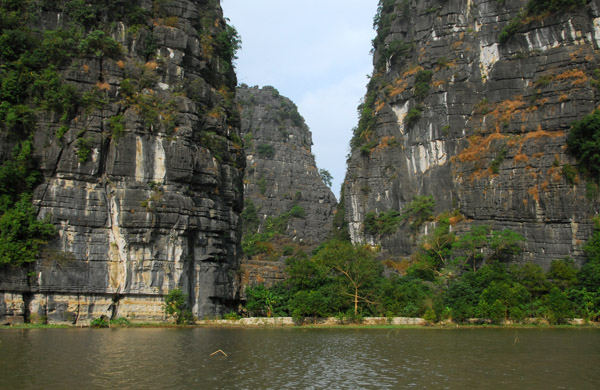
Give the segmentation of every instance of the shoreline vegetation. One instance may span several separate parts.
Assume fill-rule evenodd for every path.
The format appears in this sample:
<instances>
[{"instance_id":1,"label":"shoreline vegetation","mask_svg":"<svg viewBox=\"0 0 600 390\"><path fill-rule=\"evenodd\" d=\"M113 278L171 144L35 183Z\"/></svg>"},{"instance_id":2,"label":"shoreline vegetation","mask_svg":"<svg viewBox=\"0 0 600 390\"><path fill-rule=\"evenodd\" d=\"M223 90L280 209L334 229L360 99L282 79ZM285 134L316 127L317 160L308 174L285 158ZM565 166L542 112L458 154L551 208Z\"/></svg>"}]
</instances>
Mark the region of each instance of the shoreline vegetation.
<instances>
[{"instance_id":1,"label":"shoreline vegetation","mask_svg":"<svg viewBox=\"0 0 600 390\"><path fill-rule=\"evenodd\" d=\"M545 319L532 319L526 323L493 323L488 320L474 318L462 323L449 321L434 323L429 322L422 318L400 317L365 317L360 322L341 319L337 317L315 318L306 318L300 324L291 317L250 317L237 319L205 319L186 324L179 324L171 322L158 322L138 323L123 321L98 326L92 323L86 325L56 324L37 324L25 323L0 326L0 330L45 329L110 328L249 328L277 328L320 329L324 328L397 329L452 329L519 328L544 329L566 328L583 329L600 329L600 322L593 322L582 319L573 319L563 324L551 324Z\"/></svg>"}]
</instances>

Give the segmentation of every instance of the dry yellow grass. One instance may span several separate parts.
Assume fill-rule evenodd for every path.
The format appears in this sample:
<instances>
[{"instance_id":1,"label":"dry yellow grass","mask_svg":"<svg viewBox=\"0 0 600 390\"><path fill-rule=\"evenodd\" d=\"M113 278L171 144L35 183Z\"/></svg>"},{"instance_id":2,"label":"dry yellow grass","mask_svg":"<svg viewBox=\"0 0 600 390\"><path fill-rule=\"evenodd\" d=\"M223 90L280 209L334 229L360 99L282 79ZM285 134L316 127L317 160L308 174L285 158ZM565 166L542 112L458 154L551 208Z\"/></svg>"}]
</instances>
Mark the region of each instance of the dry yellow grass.
<instances>
[{"instance_id":1,"label":"dry yellow grass","mask_svg":"<svg viewBox=\"0 0 600 390\"><path fill-rule=\"evenodd\" d=\"M520 154L515 155L514 160L517 162L523 163L527 163L529 160L528 156L527 155L523 153L518 153Z\"/></svg>"},{"instance_id":2,"label":"dry yellow grass","mask_svg":"<svg viewBox=\"0 0 600 390\"><path fill-rule=\"evenodd\" d=\"M589 81L589 78L582 69L573 69L564 72L556 76L556 80L560 80L575 79L570 83L574 86L579 85L585 83Z\"/></svg>"},{"instance_id":3,"label":"dry yellow grass","mask_svg":"<svg viewBox=\"0 0 600 390\"><path fill-rule=\"evenodd\" d=\"M535 186L530 188L529 188L527 192L530 195L537 201L535 202L539 202L539 191L537 186Z\"/></svg>"},{"instance_id":4,"label":"dry yellow grass","mask_svg":"<svg viewBox=\"0 0 600 390\"><path fill-rule=\"evenodd\" d=\"M156 61L151 61L144 64L144 66L149 70L156 70L158 67L158 65Z\"/></svg>"},{"instance_id":5,"label":"dry yellow grass","mask_svg":"<svg viewBox=\"0 0 600 390\"><path fill-rule=\"evenodd\" d=\"M98 90L103 91L108 91L111 89L110 84L109 84L106 82L102 82L98 81L95 85Z\"/></svg>"},{"instance_id":6,"label":"dry yellow grass","mask_svg":"<svg viewBox=\"0 0 600 390\"><path fill-rule=\"evenodd\" d=\"M460 152L456 157L462 162L470 162L479 161L483 158L487 156L491 143L495 140L499 140L504 139L507 137L499 132L495 132L485 137L477 136L473 136L469 138L469 146Z\"/></svg>"}]
</instances>

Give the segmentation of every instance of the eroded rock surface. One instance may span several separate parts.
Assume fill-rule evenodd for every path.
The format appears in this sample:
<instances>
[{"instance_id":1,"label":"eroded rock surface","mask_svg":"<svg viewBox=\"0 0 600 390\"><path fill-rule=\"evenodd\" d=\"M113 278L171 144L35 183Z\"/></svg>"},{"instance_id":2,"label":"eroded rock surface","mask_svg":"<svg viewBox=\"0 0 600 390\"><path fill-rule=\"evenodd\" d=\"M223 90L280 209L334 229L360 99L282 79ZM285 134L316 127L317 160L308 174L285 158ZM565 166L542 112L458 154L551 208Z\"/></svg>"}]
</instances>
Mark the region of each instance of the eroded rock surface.
<instances>
[{"instance_id":1,"label":"eroded rock surface","mask_svg":"<svg viewBox=\"0 0 600 390\"><path fill-rule=\"evenodd\" d=\"M244 193L246 204L251 202L256 211L257 225L249 231L245 228L245 236L257 232L264 232L270 229L266 226L270 218L276 218L295 210L285 221L281 230L282 236L271 243L273 253L262 253L257 256L246 256L242 262L245 284L263 283L270 284L285 277L283 256L291 254L298 247L309 249L315 247L329 237L337 201L330 189L323 181L311 151L312 135L298 111L296 105L289 99L280 95L274 87L243 87L238 88L237 99L242 109L242 126L247 164L244 180Z\"/></svg>"},{"instance_id":2,"label":"eroded rock surface","mask_svg":"<svg viewBox=\"0 0 600 390\"><path fill-rule=\"evenodd\" d=\"M224 313L234 306L240 253L240 214L242 210L242 182L245 159L239 135L239 117L233 103L236 80L230 61L219 46L219 40L228 30L218 1L161 0L134 2L144 13L143 21L132 25L127 18L114 19L113 9L98 12L96 25L121 45L121 54L111 58L100 54L79 55L60 67L59 74L84 97L98 100L80 109L66 125L50 113L38 117L34 135L35 155L43 175L42 183L35 189L34 202L41 217L49 215L58 232L34 267L24 270L5 269L0 273L0 316L23 315L32 320L42 319L52 323L83 323L103 315L139 321L164 319L163 296L177 287L187 294L193 314L199 317ZM39 27L50 29L67 29L73 21L65 11L71 2L59 1L40 10Z\"/></svg>"},{"instance_id":3,"label":"eroded rock surface","mask_svg":"<svg viewBox=\"0 0 600 390\"><path fill-rule=\"evenodd\" d=\"M437 212L458 210L473 224L488 224L497 229L509 228L526 236L526 247L519 260L533 261L547 268L552 260L566 256L582 261L582 247L594 227L591 218L598 212L597 186L581 177L567 177L562 167L575 165L575 160L565 152L566 139L572 122L592 112L598 105L597 80L600 9L597 1L559 12L542 13L521 19L512 35L501 40L500 33L527 5L526 1L432 0L426 1L387 1L382 13L374 58L375 68L365 102L371 113L372 124L363 122L355 136L344 189L344 205L350 234L354 242L364 241L383 244L384 256L399 258L410 254L418 240L405 223L396 233L386 237L375 237L365 233L364 223L367 212L399 211L418 195L434 195Z\"/></svg>"}]
</instances>

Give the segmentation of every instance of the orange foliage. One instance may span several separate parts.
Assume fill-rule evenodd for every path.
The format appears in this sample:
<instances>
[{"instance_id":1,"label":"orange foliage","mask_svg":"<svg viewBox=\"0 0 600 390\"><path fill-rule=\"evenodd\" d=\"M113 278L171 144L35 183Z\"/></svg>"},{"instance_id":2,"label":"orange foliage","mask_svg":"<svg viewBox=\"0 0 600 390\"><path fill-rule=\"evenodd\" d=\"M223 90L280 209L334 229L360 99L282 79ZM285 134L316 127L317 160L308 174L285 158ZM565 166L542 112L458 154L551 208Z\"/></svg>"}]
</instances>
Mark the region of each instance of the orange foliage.
<instances>
[{"instance_id":1,"label":"orange foliage","mask_svg":"<svg viewBox=\"0 0 600 390\"><path fill-rule=\"evenodd\" d=\"M147 62L144 66L149 70L156 70L158 66L157 62L153 61L149 61L151 62Z\"/></svg>"},{"instance_id":2,"label":"orange foliage","mask_svg":"<svg viewBox=\"0 0 600 390\"><path fill-rule=\"evenodd\" d=\"M379 151L387 147L389 147L393 144L397 144L397 142L394 136L385 136L380 139L380 143L376 146L375 150Z\"/></svg>"},{"instance_id":3,"label":"orange foliage","mask_svg":"<svg viewBox=\"0 0 600 390\"><path fill-rule=\"evenodd\" d=\"M383 101L378 101L380 102L376 102L376 106L375 110L377 113L382 109L384 108L385 104L385 102Z\"/></svg>"},{"instance_id":4,"label":"orange foliage","mask_svg":"<svg viewBox=\"0 0 600 390\"><path fill-rule=\"evenodd\" d=\"M543 157L544 153L543 152L539 152L532 155L532 157L536 159L541 159L539 158Z\"/></svg>"},{"instance_id":5,"label":"orange foliage","mask_svg":"<svg viewBox=\"0 0 600 390\"><path fill-rule=\"evenodd\" d=\"M414 75L423 70L423 67L419 66L414 66L403 73L402 78L403 79L404 79L412 75Z\"/></svg>"},{"instance_id":6,"label":"orange foliage","mask_svg":"<svg viewBox=\"0 0 600 390\"><path fill-rule=\"evenodd\" d=\"M477 136L473 136L469 138L469 146L460 152L456 157L462 162L469 162L478 161L485 157L488 153L490 145L494 140L501 140L507 137L499 132L495 132L485 137Z\"/></svg>"},{"instance_id":7,"label":"orange foliage","mask_svg":"<svg viewBox=\"0 0 600 390\"><path fill-rule=\"evenodd\" d=\"M84 64L83 67L84 72L88 73L90 69L89 66L90 65Z\"/></svg>"},{"instance_id":8,"label":"orange foliage","mask_svg":"<svg viewBox=\"0 0 600 390\"><path fill-rule=\"evenodd\" d=\"M98 90L103 91L108 91L111 89L110 85L106 82L102 82L98 81L95 85Z\"/></svg>"},{"instance_id":9,"label":"orange foliage","mask_svg":"<svg viewBox=\"0 0 600 390\"><path fill-rule=\"evenodd\" d=\"M517 162L521 162L526 163L530 160L529 159L527 155L523 153L518 153L520 154L515 155L514 160Z\"/></svg>"},{"instance_id":10,"label":"orange foliage","mask_svg":"<svg viewBox=\"0 0 600 390\"><path fill-rule=\"evenodd\" d=\"M407 270L411 264L410 261L406 260L397 261L389 259L383 261L383 265L388 268L397 271L400 275L405 275Z\"/></svg>"},{"instance_id":11,"label":"orange foliage","mask_svg":"<svg viewBox=\"0 0 600 390\"><path fill-rule=\"evenodd\" d=\"M564 72L556 76L556 80L577 79L572 82L572 85L578 85L587 82L589 78L588 77L583 70L579 69L573 69Z\"/></svg>"},{"instance_id":12,"label":"orange foliage","mask_svg":"<svg viewBox=\"0 0 600 390\"><path fill-rule=\"evenodd\" d=\"M521 141L521 144L531 139L537 139L545 137L561 137L565 135L564 131L548 131L542 130L541 124L539 124L537 130L532 132L528 132L525 136Z\"/></svg>"},{"instance_id":13,"label":"orange foliage","mask_svg":"<svg viewBox=\"0 0 600 390\"><path fill-rule=\"evenodd\" d=\"M539 191L537 187L538 186L534 186L534 187L529 188L527 192L530 195L537 201L535 202L539 202Z\"/></svg>"},{"instance_id":14,"label":"orange foliage","mask_svg":"<svg viewBox=\"0 0 600 390\"><path fill-rule=\"evenodd\" d=\"M548 191L548 187L549 183L547 179L546 181L544 181L541 185L541 187L542 191L546 192Z\"/></svg>"},{"instance_id":15,"label":"orange foliage","mask_svg":"<svg viewBox=\"0 0 600 390\"><path fill-rule=\"evenodd\" d=\"M451 226L455 226L458 223L464 220L464 216L462 215L456 215L458 216L453 216L449 218L449 222Z\"/></svg>"},{"instance_id":16,"label":"orange foliage","mask_svg":"<svg viewBox=\"0 0 600 390\"><path fill-rule=\"evenodd\" d=\"M567 94L561 94L559 97L558 101L562 103L563 102L567 101L569 98Z\"/></svg>"},{"instance_id":17,"label":"orange foliage","mask_svg":"<svg viewBox=\"0 0 600 390\"><path fill-rule=\"evenodd\" d=\"M125 64L123 60L119 60L117 63L117 65L120 69L124 69L125 68Z\"/></svg>"},{"instance_id":18,"label":"orange foliage","mask_svg":"<svg viewBox=\"0 0 600 390\"><path fill-rule=\"evenodd\" d=\"M390 97L394 97L400 94L405 91L407 87L407 83L406 81L401 79L397 79L394 83L394 85L392 86L388 86L388 93Z\"/></svg>"}]
</instances>

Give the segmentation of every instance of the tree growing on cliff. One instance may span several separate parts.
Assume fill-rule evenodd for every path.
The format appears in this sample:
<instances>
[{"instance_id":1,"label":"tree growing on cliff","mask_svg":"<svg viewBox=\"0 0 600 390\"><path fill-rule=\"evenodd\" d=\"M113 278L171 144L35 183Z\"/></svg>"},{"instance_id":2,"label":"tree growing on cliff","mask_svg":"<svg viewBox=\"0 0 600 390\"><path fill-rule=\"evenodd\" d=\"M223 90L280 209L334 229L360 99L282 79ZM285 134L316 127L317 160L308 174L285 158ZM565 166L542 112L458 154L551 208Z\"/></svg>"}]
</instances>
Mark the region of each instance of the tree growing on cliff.
<instances>
[{"instance_id":1,"label":"tree growing on cliff","mask_svg":"<svg viewBox=\"0 0 600 390\"><path fill-rule=\"evenodd\" d=\"M591 177L598 178L600 175L600 110L595 110L594 112L586 116L580 120L573 123L572 127L567 139L567 152L576 157L580 168L588 172Z\"/></svg>"},{"instance_id":2,"label":"tree growing on cliff","mask_svg":"<svg viewBox=\"0 0 600 390\"><path fill-rule=\"evenodd\" d=\"M33 189L39 178L39 172L33 169L32 152L32 145L30 141L24 141L14 149L12 158L0 165L0 266L5 265L19 266L25 264L35 262L40 249L56 232L54 227L47 218L43 220L37 220L37 212L32 204L31 195Z\"/></svg>"},{"instance_id":3,"label":"tree growing on cliff","mask_svg":"<svg viewBox=\"0 0 600 390\"><path fill-rule=\"evenodd\" d=\"M328 170L324 169L320 169L319 172L320 175L324 183L329 187L331 187L332 183L333 177Z\"/></svg>"}]
</instances>

